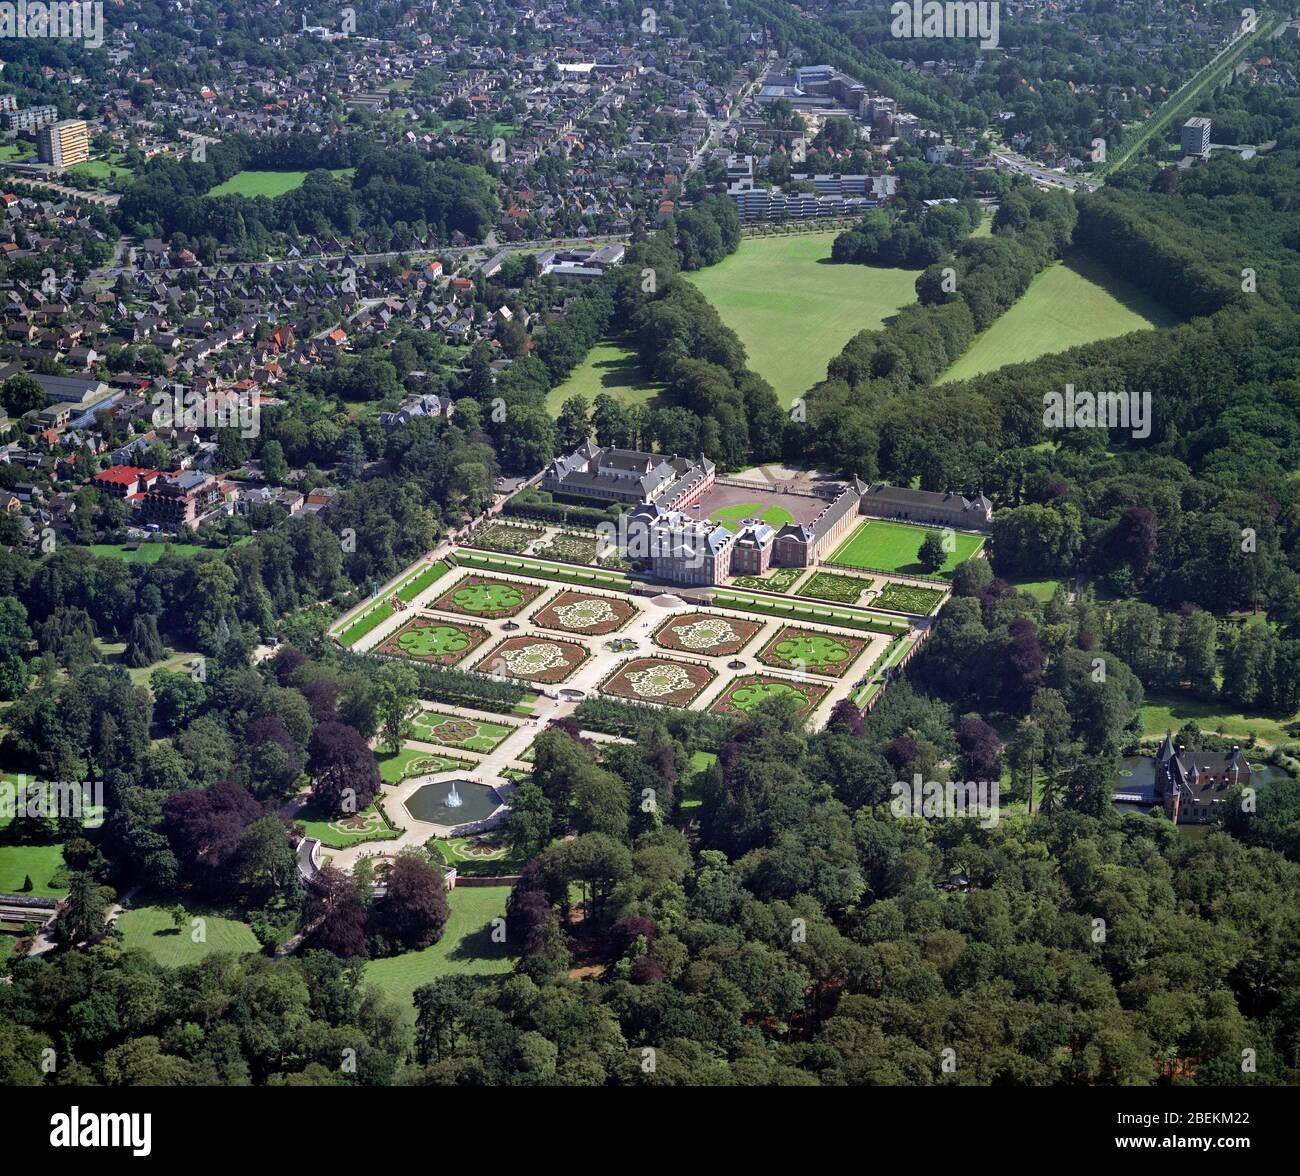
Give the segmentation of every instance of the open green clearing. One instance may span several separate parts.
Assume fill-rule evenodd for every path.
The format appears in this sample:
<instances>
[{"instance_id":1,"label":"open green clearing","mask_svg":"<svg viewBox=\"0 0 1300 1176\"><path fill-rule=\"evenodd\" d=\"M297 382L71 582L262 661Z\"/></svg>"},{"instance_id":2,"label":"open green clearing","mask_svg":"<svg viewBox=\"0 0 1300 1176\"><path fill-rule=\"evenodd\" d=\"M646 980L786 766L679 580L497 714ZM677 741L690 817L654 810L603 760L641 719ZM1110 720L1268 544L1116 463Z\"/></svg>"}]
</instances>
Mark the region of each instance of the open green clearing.
<instances>
[{"instance_id":1,"label":"open green clearing","mask_svg":"<svg viewBox=\"0 0 1300 1176\"><path fill-rule=\"evenodd\" d=\"M1178 695L1150 692L1145 705L1139 711L1143 738L1161 738L1168 731L1177 732L1186 722L1193 721L1206 733L1218 733L1244 741L1254 737L1260 742L1271 746L1300 740L1300 714L1288 717L1257 713L1248 714L1225 707Z\"/></svg>"},{"instance_id":2,"label":"open green clearing","mask_svg":"<svg viewBox=\"0 0 1300 1176\"><path fill-rule=\"evenodd\" d=\"M733 533L739 531L743 520L757 518L777 529L794 521L793 514L781 507L764 507L759 503L742 503L722 508L710 514L709 518L720 523L724 528Z\"/></svg>"},{"instance_id":3,"label":"open green clearing","mask_svg":"<svg viewBox=\"0 0 1300 1176\"><path fill-rule=\"evenodd\" d=\"M549 392L546 399L546 406L553 416L558 414L565 400L575 395L582 395L591 403L601 394L608 394L625 406L651 402L660 392L663 386L648 379L639 364L635 350L616 340L608 339L597 343L568 378Z\"/></svg>"},{"instance_id":4,"label":"open green clearing","mask_svg":"<svg viewBox=\"0 0 1300 1176\"><path fill-rule=\"evenodd\" d=\"M458 887L449 893L450 917L439 942L425 949L371 962L366 965L365 976L367 983L374 984L399 1003L407 1020L414 1021L413 992L419 987L445 975L491 975L509 972L512 967L508 944L493 943L491 920L504 917L510 887Z\"/></svg>"},{"instance_id":5,"label":"open green clearing","mask_svg":"<svg viewBox=\"0 0 1300 1176\"><path fill-rule=\"evenodd\" d=\"M1008 581L1017 591L1027 594L1044 603L1052 598L1058 585L1059 581L1055 580L1038 580L1013 578Z\"/></svg>"},{"instance_id":6,"label":"open green clearing","mask_svg":"<svg viewBox=\"0 0 1300 1176\"><path fill-rule=\"evenodd\" d=\"M964 354L940 377L939 383L967 379L1011 364L1031 361L1042 355L1136 331L1170 327L1181 321L1177 315L1088 257L1076 256L1065 262L1055 263L1034 277L1024 295L973 342Z\"/></svg>"},{"instance_id":7,"label":"open green clearing","mask_svg":"<svg viewBox=\"0 0 1300 1176\"><path fill-rule=\"evenodd\" d=\"M240 921L208 912L199 908L186 911L190 919L201 918L204 922L197 927L190 921L178 930L175 926L169 910L161 906L145 906L124 911L117 921L117 929L125 936L124 948L143 950L161 964L175 967L197 963L210 954L221 952L244 954L260 951L260 946L248 925ZM201 934L201 941L195 942L195 934Z\"/></svg>"},{"instance_id":8,"label":"open green clearing","mask_svg":"<svg viewBox=\"0 0 1300 1176\"><path fill-rule=\"evenodd\" d=\"M177 556L190 557L208 549L200 545L180 543L163 543L148 542L132 545L100 544L92 545L87 549L100 558L119 558L129 562L154 563L161 559L164 553L168 551Z\"/></svg>"},{"instance_id":9,"label":"open green clearing","mask_svg":"<svg viewBox=\"0 0 1300 1176\"><path fill-rule=\"evenodd\" d=\"M14 844L4 840L4 833L0 830L0 892L29 895L33 897L61 897L69 891L67 885L51 885L51 881L64 866L62 841ZM29 876L33 885L30 890L24 890L24 883Z\"/></svg>"},{"instance_id":10,"label":"open green clearing","mask_svg":"<svg viewBox=\"0 0 1300 1176\"><path fill-rule=\"evenodd\" d=\"M211 196L238 195L252 198L260 196L274 198L301 187L308 173L304 171L267 171L248 170L239 172L210 190L206 195ZM335 178L350 177L356 172L354 168L330 169Z\"/></svg>"},{"instance_id":11,"label":"open green clearing","mask_svg":"<svg viewBox=\"0 0 1300 1176\"><path fill-rule=\"evenodd\" d=\"M773 385L782 404L789 404L826 376L826 365L856 332L879 328L902 307L916 301L915 281L920 271L835 264L829 261L835 232L791 236L746 238L736 252L712 267L683 275L702 291L745 345L750 367Z\"/></svg>"},{"instance_id":12,"label":"open green clearing","mask_svg":"<svg viewBox=\"0 0 1300 1176\"><path fill-rule=\"evenodd\" d=\"M494 750L516 729L512 726L435 711L422 711L413 718L414 737L427 742L487 754Z\"/></svg>"},{"instance_id":13,"label":"open green clearing","mask_svg":"<svg viewBox=\"0 0 1300 1176\"><path fill-rule=\"evenodd\" d=\"M936 528L876 520L871 520L857 528L825 562L832 565L917 575L928 575L917 560L921 544L929 531L943 534ZM938 575L947 576L962 562L974 554L983 544L985 537L963 532L955 532L955 550L949 553Z\"/></svg>"}]
</instances>

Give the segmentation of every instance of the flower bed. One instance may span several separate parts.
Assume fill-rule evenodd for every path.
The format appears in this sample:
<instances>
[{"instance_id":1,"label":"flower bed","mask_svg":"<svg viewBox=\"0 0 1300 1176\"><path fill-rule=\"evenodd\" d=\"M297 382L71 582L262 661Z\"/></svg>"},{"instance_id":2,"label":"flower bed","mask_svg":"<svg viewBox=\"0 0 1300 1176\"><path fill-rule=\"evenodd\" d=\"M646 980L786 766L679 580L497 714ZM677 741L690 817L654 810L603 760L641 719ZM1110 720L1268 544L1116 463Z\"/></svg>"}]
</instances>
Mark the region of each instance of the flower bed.
<instances>
[{"instance_id":1,"label":"flower bed","mask_svg":"<svg viewBox=\"0 0 1300 1176\"><path fill-rule=\"evenodd\" d=\"M654 632L653 641L662 647L692 654L708 656L729 656L739 652L762 628L761 623L736 617L729 617L704 612L683 614L669 618Z\"/></svg>"},{"instance_id":2,"label":"flower bed","mask_svg":"<svg viewBox=\"0 0 1300 1176\"><path fill-rule=\"evenodd\" d=\"M546 590L539 586L474 575L469 575L429 606L434 609L492 619L514 616Z\"/></svg>"},{"instance_id":3,"label":"flower bed","mask_svg":"<svg viewBox=\"0 0 1300 1176\"><path fill-rule=\"evenodd\" d=\"M474 667L481 672L547 684L559 683L568 678L590 655L586 648L574 642L533 636L507 638Z\"/></svg>"},{"instance_id":4,"label":"flower bed","mask_svg":"<svg viewBox=\"0 0 1300 1176\"><path fill-rule=\"evenodd\" d=\"M386 639L379 648L379 652L427 663L446 666L458 664L488 639L489 633L479 626L455 623L422 616L414 617Z\"/></svg>"},{"instance_id":5,"label":"flower bed","mask_svg":"<svg viewBox=\"0 0 1300 1176\"><path fill-rule=\"evenodd\" d=\"M826 695L831 687L818 683L797 683L766 675L753 674L740 677L728 687L710 709L712 713L737 716L745 716L769 698L788 696L794 699L803 718L809 715Z\"/></svg>"},{"instance_id":6,"label":"flower bed","mask_svg":"<svg viewBox=\"0 0 1300 1176\"><path fill-rule=\"evenodd\" d=\"M819 571L813 575L800 591L798 595L845 604L856 604L860 602L864 591L872 586L873 580L868 578L829 572Z\"/></svg>"},{"instance_id":7,"label":"flower bed","mask_svg":"<svg viewBox=\"0 0 1300 1176\"><path fill-rule=\"evenodd\" d=\"M661 657L632 658L615 669L600 686L600 693L641 702L648 702L677 707L687 707L717 676L707 666L684 663Z\"/></svg>"},{"instance_id":8,"label":"flower bed","mask_svg":"<svg viewBox=\"0 0 1300 1176\"><path fill-rule=\"evenodd\" d=\"M533 615L532 622L544 628L602 636L622 629L636 615L637 610L628 600L567 590L562 592L550 603Z\"/></svg>"},{"instance_id":9,"label":"flower bed","mask_svg":"<svg viewBox=\"0 0 1300 1176\"><path fill-rule=\"evenodd\" d=\"M829 634L788 625L781 628L758 654L758 661L771 667L805 672L832 677L842 677L868 644L865 640L845 635Z\"/></svg>"}]
</instances>

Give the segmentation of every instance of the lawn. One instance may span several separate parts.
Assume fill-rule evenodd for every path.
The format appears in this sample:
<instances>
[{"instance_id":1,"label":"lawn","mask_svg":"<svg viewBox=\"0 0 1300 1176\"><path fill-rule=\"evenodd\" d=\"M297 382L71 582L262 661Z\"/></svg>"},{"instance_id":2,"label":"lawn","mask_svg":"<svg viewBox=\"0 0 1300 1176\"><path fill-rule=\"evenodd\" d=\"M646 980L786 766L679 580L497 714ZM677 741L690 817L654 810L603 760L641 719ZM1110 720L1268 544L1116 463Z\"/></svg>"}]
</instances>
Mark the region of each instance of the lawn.
<instances>
[{"instance_id":1,"label":"lawn","mask_svg":"<svg viewBox=\"0 0 1300 1176\"><path fill-rule=\"evenodd\" d=\"M1043 580L1021 579L1012 578L1008 582L1018 591L1027 594L1044 603L1052 599L1059 582L1056 580Z\"/></svg>"},{"instance_id":2,"label":"lawn","mask_svg":"<svg viewBox=\"0 0 1300 1176\"><path fill-rule=\"evenodd\" d=\"M413 993L419 987L440 977L454 975L475 975L484 976L508 973L512 967L510 943L493 943L491 920L504 917L510 887L458 887L449 894L450 917L439 942L423 950L368 962L365 973L367 982L374 984L399 1003L408 1020L414 1021Z\"/></svg>"},{"instance_id":3,"label":"lawn","mask_svg":"<svg viewBox=\"0 0 1300 1176\"><path fill-rule=\"evenodd\" d=\"M1253 735L1262 743L1272 745L1294 742L1300 735L1300 715L1287 718L1256 713L1248 714L1189 697L1149 692L1146 704L1139 711L1143 735L1147 738L1162 737L1168 731L1177 732L1187 721L1195 721L1206 733L1218 733L1221 727L1225 736L1246 740Z\"/></svg>"},{"instance_id":4,"label":"lawn","mask_svg":"<svg viewBox=\"0 0 1300 1176\"><path fill-rule=\"evenodd\" d=\"M63 865L63 843L59 841L33 844L9 844L0 840L0 893L26 894L36 897L61 897L67 893L68 886L51 886L50 881ZM31 878L33 888L29 891L22 890L27 877Z\"/></svg>"},{"instance_id":5,"label":"lawn","mask_svg":"<svg viewBox=\"0 0 1300 1176\"><path fill-rule=\"evenodd\" d=\"M459 748L485 754L492 752L516 729L512 726L435 711L422 711L413 718L416 739L445 746Z\"/></svg>"},{"instance_id":6,"label":"lawn","mask_svg":"<svg viewBox=\"0 0 1300 1176\"><path fill-rule=\"evenodd\" d=\"M939 529L909 524L872 520L859 526L835 551L825 562L832 565L915 575L936 574L926 572L917 561L920 545L929 531L943 534ZM963 532L955 532L955 550L949 553L937 575L947 576L962 562L977 552L984 542L985 537Z\"/></svg>"},{"instance_id":7,"label":"lawn","mask_svg":"<svg viewBox=\"0 0 1300 1176\"><path fill-rule=\"evenodd\" d=\"M293 814L293 823L303 826L306 836L314 838L329 848L342 849L358 843L394 839L401 834L388 823L384 815L373 804L356 814L346 817L331 817L328 813L317 809L309 802Z\"/></svg>"},{"instance_id":8,"label":"lawn","mask_svg":"<svg viewBox=\"0 0 1300 1176\"><path fill-rule=\"evenodd\" d=\"M782 404L789 404L826 376L826 365L858 331L880 328L902 307L916 301L914 283L920 271L834 264L829 261L835 232L802 235L752 238L742 241L738 251L712 267L683 275L702 291L745 345L750 367L773 385Z\"/></svg>"},{"instance_id":9,"label":"lawn","mask_svg":"<svg viewBox=\"0 0 1300 1176\"><path fill-rule=\"evenodd\" d=\"M405 747L397 753L383 752L377 755L381 779L387 784L396 784L403 780L414 776L454 770L468 770L473 766L465 761L412 748Z\"/></svg>"},{"instance_id":10,"label":"lawn","mask_svg":"<svg viewBox=\"0 0 1300 1176\"><path fill-rule=\"evenodd\" d=\"M301 187L308 173L304 171L268 171L246 170L237 173L205 194L211 196L239 195L251 198L261 196L274 198ZM335 178L350 177L356 172L353 168L331 169Z\"/></svg>"},{"instance_id":11,"label":"lawn","mask_svg":"<svg viewBox=\"0 0 1300 1176\"><path fill-rule=\"evenodd\" d=\"M639 364L634 350L615 340L608 339L597 343L567 379L548 393L545 405L552 415L558 415L564 401L573 395L584 395L591 404L602 393L613 396L621 405L649 403L662 391L662 385L647 379Z\"/></svg>"},{"instance_id":12,"label":"lawn","mask_svg":"<svg viewBox=\"0 0 1300 1176\"><path fill-rule=\"evenodd\" d=\"M939 383L965 379L1015 363L1028 362L1040 356L1127 333L1176 325L1180 320L1177 315L1092 260L1081 256L1053 264L1034 277L1024 295L974 341L964 354L940 377Z\"/></svg>"},{"instance_id":13,"label":"lawn","mask_svg":"<svg viewBox=\"0 0 1300 1176\"><path fill-rule=\"evenodd\" d=\"M170 912L162 906L146 906L124 911L117 922L117 927L125 937L124 948L143 950L161 964L172 967L197 963L214 952L253 953L261 948L248 925L240 921L198 910L190 911L190 916L203 918L203 942L194 942L195 927L190 922L178 931L173 923Z\"/></svg>"},{"instance_id":14,"label":"lawn","mask_svg":"<svg viewBox=\"0 0 1300 1176\"><path fill-rule=\"evenodd\" d=\"M161 559L165 551L169 551L178 556L190 557L208 549L200 545L180 543L148 542L136 545L126 544L122 545L106 544L92 545L87 549L100 558L120 558L129 562L154 563Z\"/></svg>"},{"instance_id":15,"label":"lawn","mask_svg":"<svg viewBox=\"0 0 1300 1176\"><path fill-rule=\"evenodd\" d=\"M719 522L726 529L734 533L739 531L744 520L751 518L757 518L777 529L794 521L793 514L781 507L764 507L759 503L743 503L722 508L710 514L709 519Z\"/></svg>"}]
</instances>

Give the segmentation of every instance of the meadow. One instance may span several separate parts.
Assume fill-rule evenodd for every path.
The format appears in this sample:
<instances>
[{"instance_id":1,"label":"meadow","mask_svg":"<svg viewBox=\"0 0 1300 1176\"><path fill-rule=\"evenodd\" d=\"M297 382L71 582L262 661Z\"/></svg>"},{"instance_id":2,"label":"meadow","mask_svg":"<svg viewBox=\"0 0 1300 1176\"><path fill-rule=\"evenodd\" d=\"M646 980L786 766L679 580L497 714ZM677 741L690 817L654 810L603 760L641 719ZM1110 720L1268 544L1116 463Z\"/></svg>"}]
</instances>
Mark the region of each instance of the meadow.
<instances>
[{"instance_id":1,"label":"meadow","mask_svg":"<svg viewBox=\"0 0 1300 1176\"><path fill-rule=\"evenodd\" d=\"M788 405L825 377L827 364L858 331L879 328L902 307L916 301L914 283L920 271L835 264L829 261L835 232L803 235L747 238L734 253L716 265L685 276L707 296L725 323L735 331L747 350L749 366L773 386L782 404Z\"/></svg>"},{"instance_id":2,"label":"meadow","mask_svg":"<svg viewBox=\"0 0 1300 1176\"><path fill-rule=\"evenodd\" d=\"M189 918L200 917L205 921L200 926L202 941L194 942L194 925L188 921L179 931L175 927L169 909L159 906L145 906L125 910L117 921L116 927L124 936L123 948L143 950L160 964L175 967L197 963L210 954L221 952L244 954L260 951L259 945L248 925L237 920L199 910L187 910Z\"/></svg>"},{"instance_id":3,"label":"meadow","mask_svg":"<svg viewBox=\"0 0 1300 1176\"><path fill-rule=\"evenodd\" d=\"M1053 264L1034 277L1024 295L973 342L940 378L939 383L966 379L1016 363L1030 362L1042 355L1136 331L1170 327L1180 322L1178 316L1089 258L1079 257Z\"/></svg>"},{"instance_id":4,"label":"meadow","mask_svg":"<svg viewBox=\"0 0 1300 1176\"><path fill-rule=\"evenodd\" d=\"M492 943L491 920L504 917L508 886L458 887L449 894L450 917L439 942L423 950L369 962L365 971L366 982L377 986L400 1004L407 1019L414 1021L412 998L415 989L440 977L452 975L491 975L509 972L513 966L507 944Z\"/></svg>"},{"instance_id":5,"label":"meadow","mask_svg":"<svg viewBox=\"0 0 1300 1176\"><path fill-rule=\"evenodd\" d=\"M616 340L609 339L598 342L565 381L553 388L547 395L546 406L553 416L558 414L565 400L575 395L582 395L590 402L603 393L614 397L620 404L628 405L648 403L658 396L662 386L647 379L639 364L635 351Z\"/></svg>"},{"instance_id":6,"label":"meadow","mask_svg":"<svg viewBox=\"0 0 1300 1176\"><path fill-rule=\"evenodd\" d=\"M301 187L307 175L307 171L268 171L246 170L237 173L205 194L211 196L238 195L252 198L261 196L275 198ZM337 178L354 175L355 168L332 169L332 174Z\"/></svg>"}]
</instances>

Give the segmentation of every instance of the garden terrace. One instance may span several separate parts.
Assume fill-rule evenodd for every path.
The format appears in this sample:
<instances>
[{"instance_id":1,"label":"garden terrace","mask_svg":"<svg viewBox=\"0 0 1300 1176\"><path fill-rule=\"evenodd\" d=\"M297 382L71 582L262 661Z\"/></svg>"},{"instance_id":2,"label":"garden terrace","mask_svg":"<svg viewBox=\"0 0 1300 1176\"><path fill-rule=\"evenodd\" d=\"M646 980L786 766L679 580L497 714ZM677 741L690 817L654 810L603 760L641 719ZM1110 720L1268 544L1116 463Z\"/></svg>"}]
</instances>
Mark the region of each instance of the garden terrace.
<instances>
[{"instance_id":1,"label":"garden terrace","mask_svg":"<svg viewBox=\"0 0 1300 1176\"><path fill-rule=\"evenodd\" d=\"M510 572L538 579L554 581L580 586L628 591L630 587L629 579L620 573L592 568L582 569L576 566L551 563L525 557L519 557L511 559L472 552L462 549L457 552L457 564L477 569Z\"/></svg>"},{"instance_id":2,"label":"garden terrace","mask_svg":"<svg viewBox=\"0 0 1300 1176\"><path fill-rule=\"evenodd\" d=\"M804 620L889 635L906 633L910 627L906 622L881 614L756 596L724 590L713 590L710 602L716 607L770 615L782 618Z\"/></svg>"}]
</instances>

